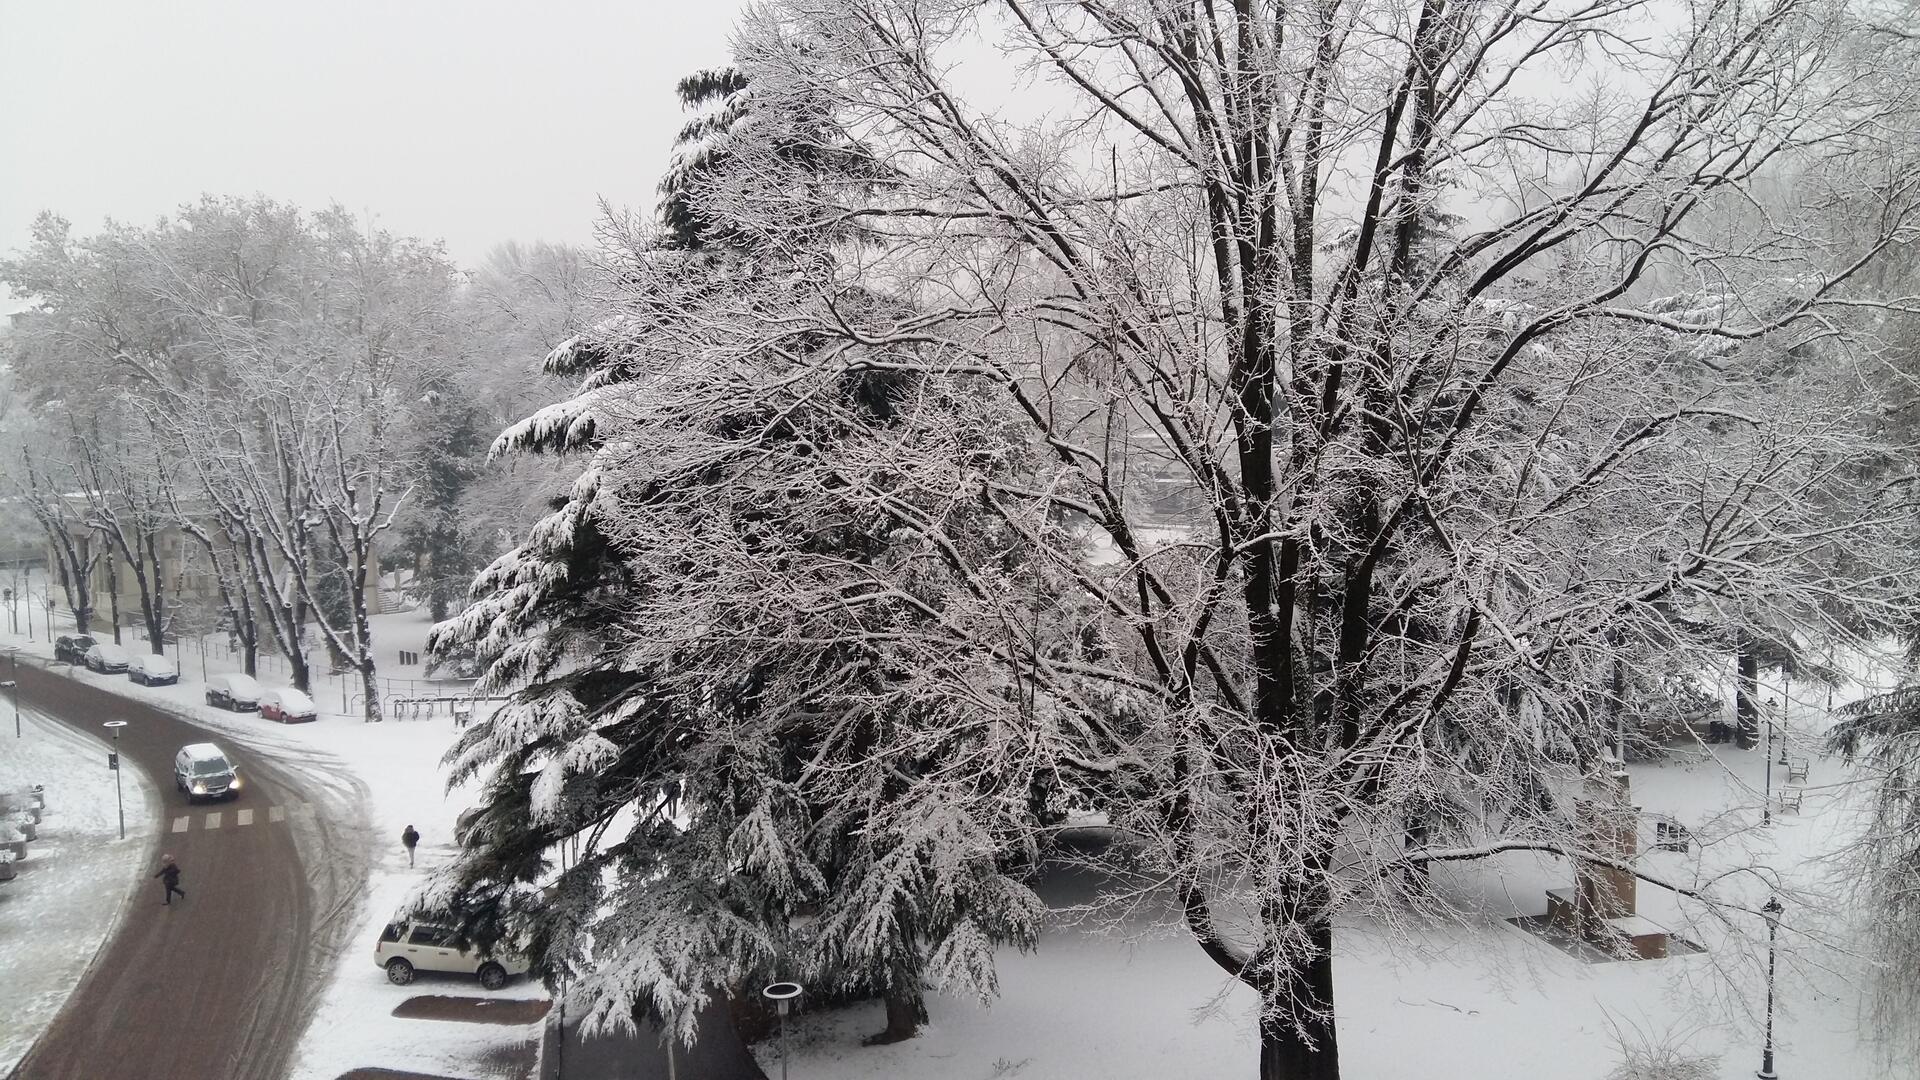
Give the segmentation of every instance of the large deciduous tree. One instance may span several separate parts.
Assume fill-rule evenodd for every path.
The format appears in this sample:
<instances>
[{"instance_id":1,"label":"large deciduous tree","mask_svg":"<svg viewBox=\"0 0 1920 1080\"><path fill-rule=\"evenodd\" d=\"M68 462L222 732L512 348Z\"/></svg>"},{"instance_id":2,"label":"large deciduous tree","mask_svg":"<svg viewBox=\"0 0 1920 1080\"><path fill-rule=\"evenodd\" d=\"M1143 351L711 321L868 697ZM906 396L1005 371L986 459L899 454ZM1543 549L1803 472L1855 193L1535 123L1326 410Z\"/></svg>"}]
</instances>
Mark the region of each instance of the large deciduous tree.
<instances>
[{"instance_id":1,"label":"large deciduous tree","mask_svg":"<svg viewBox=\"0 0 1920 1080\"><path fill-rule=\"evenodd\" d=\"M623 279L631 311L589 402L536 417L527 431L592 436L593 466L568 503L630 581L593 598L625 632L612 648L535 624L462 630L513 666L604 688L605 667L713 697L675 729L649 694L525 703L547 722L537 753L560 792L575 762L625 761L603 731L630 722L677 753L752 763L777 747L726 736L767 730L721 714L721 691L811 677L837 706L853 698L849 673L801 664L776 644L884 657L854 715L901 719L843 731L826 712L816 751L764 795L907 763L887 800L1005 801L1023 776L1104 808L1173 887L1198 946L1260 997L1260 1074L1268 1080L1330 1080L1340 1074L1332 957L1342 916L1407 902L1405 868L1523 846L1573 853L1583 830L1551 791L1574 785L1614 738L1594 700L1625 649L1711 655L1753 610L1811 612L1821 633L1891 622L1911 598L1892 558L1912 521L1872 476L1885 450L1862 431L1854 313L1879 302L1866 269L1915 233L1915 170L1879 151L1914 134L1914 52L1875 37L1849 3L1446 3L1227 5L1167 0L969 3L869 0L852 4L771 3L748 17L737 51L754 115L781 139L730 141L725 166L691 180L693 221L754 251L752 280L725 264L635 262ZM732 852L776 905L813 892L772 799ZM496 612L521 611L544 590L608 585L571 575L582 532L539 565L509 562L481 579ZM610 965L630 987L685 981L688 953L636 940ZM976 76L982 38L1025 60L1035 94L1010 96ZM1767 347L1832 337L1830 361L1787 374L1755 370ZM759 922L723 905L703 932L740 953L767 950ZM870 558L796 537L831 525L889 538ZM857 411L846 388L882 376L887 421ZM1546 82L1584 92L1544 103L1528 88ZM1844 202L1852 229L1807 225Z\"/></svg>"}]
</instances>

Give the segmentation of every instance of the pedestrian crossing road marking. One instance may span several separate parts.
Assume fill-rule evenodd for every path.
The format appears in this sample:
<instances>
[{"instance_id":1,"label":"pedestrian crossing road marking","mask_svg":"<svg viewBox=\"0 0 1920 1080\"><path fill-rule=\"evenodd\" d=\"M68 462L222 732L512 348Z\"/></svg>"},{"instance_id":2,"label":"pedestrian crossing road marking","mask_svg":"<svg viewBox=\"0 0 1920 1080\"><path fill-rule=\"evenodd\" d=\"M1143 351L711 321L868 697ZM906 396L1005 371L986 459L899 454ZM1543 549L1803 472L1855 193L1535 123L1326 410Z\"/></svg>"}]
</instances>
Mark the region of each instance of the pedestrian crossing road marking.
<instances>
[{"instance_id":1,"label":"pedestrian crossing road marking","mask_svg":"<svg viewBox=\"0 0 1920 1080\"><path fill-rule=\"evenodd\" d=\"M313 813L312 807L306 804L297 804L290 808L277 805L266 808L264 820L273 823L287 822L289 813L303 817ZM260 819L260 810L253 808L234 808L231 824L235 827L250 826ZM226 818L225 812L216 811L205 814L201 827L205 830L217 830L222 828ZM190 831L192 824L191 814L173 817L169 832L178 834Z\"/></svg>"}]
</instances>

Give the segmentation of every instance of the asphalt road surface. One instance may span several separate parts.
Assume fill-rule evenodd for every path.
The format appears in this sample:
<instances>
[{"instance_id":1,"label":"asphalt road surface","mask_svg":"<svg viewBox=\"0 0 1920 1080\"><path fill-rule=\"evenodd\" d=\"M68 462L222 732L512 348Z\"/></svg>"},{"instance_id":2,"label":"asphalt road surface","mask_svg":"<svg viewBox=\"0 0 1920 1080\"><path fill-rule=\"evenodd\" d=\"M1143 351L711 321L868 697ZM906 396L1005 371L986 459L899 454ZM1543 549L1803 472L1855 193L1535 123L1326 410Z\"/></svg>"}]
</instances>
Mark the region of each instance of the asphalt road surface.
<instances>
[{"instance_id":1,"label":"asphalt road surface","mask_svg":"<svg viewBox=\"0 0 1920 1080\"><path fill-rule=\"evenodd\" d=\"M124 767L142 768L159 796L160 820L127 824L148 829L153 839L141 880L103 885L97 903L131 906L50 1029L13 1073L13 1080L273 1080L288 1074L291 1056L307 1025L331 956L345 946L353 900L366 881L357 829L364 828L351 798L308 771L128 698L22 663L18 676L21 705L95 736L107 736L103 721L125 719L118 743ZM235 760L246 785L234 800L191 805L175 785L171 763L181 745L215 741ZM186 897L162 907L162 882L152 878L163 850L176 856Z\"/></svg>"}]
</instances>

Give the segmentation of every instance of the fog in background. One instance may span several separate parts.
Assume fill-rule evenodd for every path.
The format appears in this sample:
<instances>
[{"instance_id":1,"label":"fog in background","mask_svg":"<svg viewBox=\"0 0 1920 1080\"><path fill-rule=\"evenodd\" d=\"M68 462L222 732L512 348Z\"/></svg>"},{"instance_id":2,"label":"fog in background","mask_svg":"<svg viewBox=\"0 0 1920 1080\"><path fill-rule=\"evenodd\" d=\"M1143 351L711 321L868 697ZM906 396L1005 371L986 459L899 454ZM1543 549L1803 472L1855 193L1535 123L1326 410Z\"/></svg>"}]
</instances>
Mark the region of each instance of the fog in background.
<instances>
[{"instance_id":1,"label":"fog in background","mask_svg":"<svg viewBox=\"0 0 1920 1080\"><path fill-rule=\"evenodd\" d=\"M146 222L203 193L265 195L312 209L336 201L396 232L444 240L455 259L470 266L504 240L589 242L601 196L619 206L649 208L682 117L672 85L695 68L724 64L740 0L562 0L534 5L482 0L327 0L323 3L117 0L0 0L0 253L23 247L33 215L50 209L72 220L78 236L96 232L106 218ZM0 312L23 306L0 290Z\"/></svg>"}]
</instances>

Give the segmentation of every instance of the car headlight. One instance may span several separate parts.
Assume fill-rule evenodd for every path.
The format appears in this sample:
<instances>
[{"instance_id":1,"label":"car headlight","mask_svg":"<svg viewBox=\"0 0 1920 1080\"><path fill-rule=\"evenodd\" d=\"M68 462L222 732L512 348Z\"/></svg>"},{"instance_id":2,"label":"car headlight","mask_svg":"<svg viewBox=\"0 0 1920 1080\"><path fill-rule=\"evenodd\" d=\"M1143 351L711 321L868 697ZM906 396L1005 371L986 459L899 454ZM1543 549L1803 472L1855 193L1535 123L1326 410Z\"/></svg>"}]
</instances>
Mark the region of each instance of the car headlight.
<instances>
[{"instance_id":1,"label":"car headlight","mask_svg":"<svg viewBox=\"0 0 1920 1080\"><path fill-rule=\"evenodd\" d=\"M234 790L238 790L242 788L243 784L242 780L237 774L232 777L230 787Z\"/></svg>"},{"instance_id":2,"label":"car headlight","mask_svg":"<svg viewBox=\"0 0 1920 1080\"><path fill-rule=\"evenodd\" d=\"M191 789L194 794L205 794L207 789L205 783L201 781L195 781L192 785Z\"/></svg>"}]
</instances>

